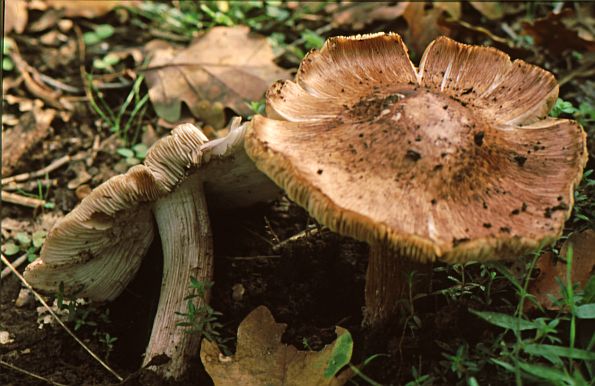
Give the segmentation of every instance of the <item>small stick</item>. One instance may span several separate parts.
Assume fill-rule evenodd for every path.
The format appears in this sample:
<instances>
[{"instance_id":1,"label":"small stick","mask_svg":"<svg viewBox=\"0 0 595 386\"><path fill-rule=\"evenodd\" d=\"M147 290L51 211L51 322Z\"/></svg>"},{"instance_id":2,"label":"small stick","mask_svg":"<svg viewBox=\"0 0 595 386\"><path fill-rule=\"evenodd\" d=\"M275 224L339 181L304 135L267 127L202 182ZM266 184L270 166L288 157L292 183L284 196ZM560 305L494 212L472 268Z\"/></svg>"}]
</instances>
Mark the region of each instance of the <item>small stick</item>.
<instances>
[{"instance_id":1,"label":"small stick","mask_svg":"<svg viewBox=\"0 0 595 386\"><path fill-rule=\"evenodd\" d=\"M1 193L1 201L14 204L33 208L37 208L45 205L47 201L29 197L24 196L14 193L3 191Z\"/></svg>"},{"instance_id":2,"label":"small stick","mask_svg":"<svg viewBox=\"0 0 595 386\"><path fill-rule=\"evenodd\" d=\"M17 372L19 372L27 375L42 381L44 381L54 386L67 386L67 385L60 383L52 381L39 375L33 373L4 361L0 359L0 365L4 366Z\"/></svg>"},{"instance_id":3,"label":"small stick","mask_svg":"<svg viewBox=\"0 0 595 386\"><path fill-rule=\"evenodd\" d=\"M2 190L7 191L13 191L17 190L30 191L38 188L38 183L45 187L54 187L58 185L58 179L45 179L41 180L19 183L11 183L2 187Z\"/></svg>"},{"instance_id":4,"label":"small stick","mask_svg":"<svg viewBox=\"0 0 595 386\"><path fill-rule=\"evenodd\" d=\"M100 148L101 143L101 139L99 135L95 135L90 156L87 158L86 163L87 167L91 167L93 164Z\"/></svg>"},{"instance_id":5,"label":"small stick","mask_svg":"<svg viewBox=\"0 0 595 386\"><path fill-rule=\"evenodd\" d=\"M54 161L47 166L37 171L33 172L24 173L14 176L3 178L0 183L3 185L13 182L20 182L28 180L32 178L40 177L53 171L59 168L73 159L70 155L66 155Z\"/></svg>"},{"instance_id":6,"label":"small stick","mask_svg":"<svg viewBox=\"0 0 595 386\"><path fill-rule=\"evenodd\" d=\"M302 238L317 234L321 231L327 229L324 227L320 228L316 226L312 226L276 244L272 246L272 250L276 252L280 250L284 246L289 243L296 241Z\"/></svg>"},{"instance_id":7,"label":"small stick","mask_svg":"<svg viewBox=\"0 0 595 386\"><path fill-rule=\"evenodd\" d=\"M78 93L83 93L83 90L79 88L66 84L60 81L42 73L39 73L39 77L41 81L55 88L66 92L79 94Z\"/></svg>"},{"instance_id":8,"label":"small stick","mask_svg":"<svg viewBox=\"0 0 595 386\"><path fill-rule=\"evenodd\" d=\"M124 379L119 375L106 363L100 358L81 341L64 323L55 313L39 293L36 292L32 287L3 254L0 254L0 258L4 264L6 264L11 271L15 274L25 287L29 289L37 299L48 311L61 327L88 353L98 362L121 382Z\"/></svg>"},{"instance_id":9,"label":"small stick","mask_svg":"<svg viewBox=\"0 0 595 386\"><path fill-rule=\"evenodd\" d=\"M27 259L27 254L23 254L23 255L19 257L11 263L15 268L17 268L23 263L28 260ZM0 274L0 280L3 279L9 275L11 271L9 267L5 267Z\"/></svg>"}]
</instances>

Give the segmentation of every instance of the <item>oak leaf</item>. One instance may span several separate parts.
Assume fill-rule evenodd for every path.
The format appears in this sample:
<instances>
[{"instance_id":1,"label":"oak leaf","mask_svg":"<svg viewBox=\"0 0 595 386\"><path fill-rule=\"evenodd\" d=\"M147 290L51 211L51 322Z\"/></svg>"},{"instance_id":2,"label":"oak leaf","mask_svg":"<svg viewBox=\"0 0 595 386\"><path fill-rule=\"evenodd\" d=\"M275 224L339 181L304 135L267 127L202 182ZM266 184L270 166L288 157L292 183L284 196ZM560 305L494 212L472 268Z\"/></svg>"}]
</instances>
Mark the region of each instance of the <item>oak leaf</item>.
<instances>
[{"instance_id":1,"label":"oak leaf","mask_svg":"<svg viewBox=\"0 0 595 386\"><path fill-rule=\"evenodd\" d=\"M224 107L228 107L242 115L249 115L251 111L247 103L261 99L270 84L277 80L289 78L290 74L273 62L274 56L271 46L265 37L251 32L248 27L241 26L233 27L215 27L197 39L186 48L178 49L162 41L150 41L145 48L152 55L146 74L149 96L158 115L171 123L179 120L181 113L181 102L185 103L193 114L212 126L218 128L224 127L225 121Z\"/></svg>"},{"instance_id":2,"label":"oak leaf","mask_svg":"<svg viewBox=\"0 0 595 386\"><path fill-rule=\"evenodd\" d=\"M350 361L353 343L349 331L336 326L337 339L319 351L301 351L292 346L281 343L281 337L286 328L285 324L277 324L268 309L262 305L253 311L243 320L238 328L237 352L231 357L223 356L215 343L204 340L201 349L201 359L207 372L212 378L216 386L232 386L241 385L246 386L267 385L290 386L307 386L340 385L348 380L343 377L335 377L338 371Z\"/></svg>"}]
</instances>

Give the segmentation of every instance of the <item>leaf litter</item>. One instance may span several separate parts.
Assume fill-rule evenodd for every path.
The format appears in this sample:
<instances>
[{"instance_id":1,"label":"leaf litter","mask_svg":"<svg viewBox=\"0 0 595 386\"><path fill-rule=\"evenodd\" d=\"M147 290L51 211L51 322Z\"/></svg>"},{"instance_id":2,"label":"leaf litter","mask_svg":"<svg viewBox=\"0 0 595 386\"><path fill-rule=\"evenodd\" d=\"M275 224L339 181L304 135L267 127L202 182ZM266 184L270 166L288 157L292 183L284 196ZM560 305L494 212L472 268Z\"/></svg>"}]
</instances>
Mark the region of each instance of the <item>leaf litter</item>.
<instances>
[{"instance_id":1,"label":"leaf litter","mask_svg":"<svg viewBox=\"0 0 595 386\"><path fill-rule=\"evenodd\" d=\"M237 335L238 339L236 353L232 356L224 356L215 343L205 340L202 344L200 357L206 370L217 386L253 385L306 386L343 385L348 379L340 380L334 376L350 361L353 348L353 343L350 333L341 327L336 327L337 339L319 351L302 351L281 342L281 338L286 328L285 324L276 323L270 311L265 306L260 306L250 313L239 325Z\"/></svg>"},{"instance_id":2,"label":"leaf litter","mask_svg":"<svg viewBox=\"0 0 595 386\"><path fill-rule=\"evenodd\" d=\"M215 128L222 128L226 122L224 108L229 107L242 116L251 114L248 102L261 99L270 84L277 80L290 78L289 72L274 63L274 55L270 44L264 36L250 32L249 28L244 26L215 27L196 39L187 48L177 48L164 41L151 41L144 47L151 58L145 74L151 100L157 114L168 121L175 122L181 118L181 102L186 104L193 115L200 118Z\"/></svg>"}]
</instances>

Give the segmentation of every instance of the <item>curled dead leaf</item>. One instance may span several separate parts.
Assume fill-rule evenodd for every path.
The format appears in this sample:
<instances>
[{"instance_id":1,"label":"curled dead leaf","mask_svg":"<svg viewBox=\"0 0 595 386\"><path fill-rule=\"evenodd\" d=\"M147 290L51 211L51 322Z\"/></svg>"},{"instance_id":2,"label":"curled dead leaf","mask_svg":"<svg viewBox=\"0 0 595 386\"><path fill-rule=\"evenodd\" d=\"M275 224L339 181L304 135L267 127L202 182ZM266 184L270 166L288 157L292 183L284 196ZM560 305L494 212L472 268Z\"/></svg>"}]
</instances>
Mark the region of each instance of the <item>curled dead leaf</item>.
<instances>
[{"instance_id":1,"label":"curled dead leaf","mask_svg":"<svg viewBox=\"0 0 595 386\"><path fill-rule=\"evenodd\" d=\"M253 311L243 320L238 328L237 352L231 357L223 356L215 343L203 339L200 356L204 366L216 386L234 386L238 385L251 386L261 385L306 386L339 385L345 383L348 379L334 377L338 371L350 361L352 350L352 340L348 330L336 327L337 339L319 351L301 351L292 346L281 343L281 337L286 328L286 324L277 324L267 307L261 306Z\"/></svg>"},{"instance_id":2,"label":"curled dead leaf","mask_svg":"<svg viewBox=\"0 0 595 386\"><path fill-rule=\"evenodd\" d=\"M239 114L246 115L251 113L247 102L261 99L270 84L279 79L286 79L290 76L287 71L279 67L273 62L274 56L271 46L265 37L251 32L248 27L241 26L233 27L215 27L197 39L188 48L178 49L162 41L150 41L145 48L151 56L149 67L146 71L146 79L149 90L149 96L158 115L170 122L179 121L182 101L186 104L194 116L198 117L215 128L222 128L225 123L224 108L229 107Z\"/></svg>"},{"instance_id":3,"label":"curled dead leaf","mask_svg":"<svg viewBox=\"0 0 595 386\"><path fill-rule=\"evenodd\" d=\"M566 8L557 14L552 12L543 18L536 19L530 22L526 21L522 23L524 33L531 36L534 40L535 44L542 47L547 50L552 54L559 55L568 50L575 50L581 52L587 51L591 52L595 51L595 41L592 34L578 22L586 17L576 15L572 9ZM593 24L594 18L587 18L586 24ZM593 5L588 5L591 12L593 12Z\"/></svg>"},{"instance_id":4,"label":"curled dead leaf","mask_svg":"<svg viewBox=\"0 0 595 386\"><path fill-rule=\"evenodd\" d=\"M50 133L52 121L56 115L56 110L52 109L44 109L38 105L34 105L31 111L24 113L20 118L18 124L14 127L3 132L2 151L2 173L5 177L11 175L19 165L22 158Z\"/></svg>"},{"instance_id":5,"label":"curled dead leaf","mask_svg":"<svg viewBox=\"0 0 595 386\"><path fill-rule=\"evenodd\" d=\"M393 6L390 2L346 2L341 4L329 4L327 9L332 15L332 25L337 28L347 26L354 30L362 30L365 26L378 21L390 21L402 16L410 2L399 2Z\"/></svg>"},{"instance_id":6,"label":"curled dead leaf","mask_svg":"<svg viewBox=\"0 0 595 386\"><path fill-rule=\"evenodd\" d=\"M408 31L405 35L405 40L408 46L416 55L420 55L428 44L440 35L450 36L450 32L449 28L441 22L445 14L453 12L442 4L434 5L431 9L426 9L425 2L421 2L409 2L409 3L403 15L409 27Z\"/></svg>"},{"instance_id":7,"label":"curled dead leaf","mask_svg":"<svg viewBox=\"0 0 595 386\"><path fill-rule=\"evenodd\" d=\"M13 31L18 34L23 33L27 25L28 17L27 2L23 0L10 0L12 1L3 2L5 5L4 32L5 34L9 33Z\"/></svg>"},{"instance_id":8,"label":"curled dead leaf","mask_svg":"<svg viewBox=\"0 0 595 386\"><path fill-rule=\"evenodd\" d=\"M500 2L475 1L470 1L469 4L489 20L497 20L501 19L504 15L504 11Z\"/></svg>"},{"instance_id":9,"label":"curled dead leaf","mask_svg":"<svg viewBox=\"0 0 595 386\"><path fill-rule=\"evenodd\" d=\"M75 1L69 0L46 0L47 4L52 8L64 10L64 15L68 17L78 17L93 18L102 16L108 13L117 6L126 6L130 7L135 6L140 2L133 0L103 0L99 1L95 0L79 0Z\"/></svg>"},{"instance_id":10,"label":"curled dead leaf","mask_svg":"<svg viewBox=\"0 0 595 386\"><path fill-rule=\"evenodd\" d=\"M558 309L551 298L559 298L562 296L559 282L566 283L567 269L567 265L563 260L559 259L551 252L546 252L539 257L536 267L539 271L539 275L531 284L529 291L543 308L553 310ZM592 273L595 265L595 231L591 229L582 232L572 234L564 243L560 252L561 257L567 258L569 245L573 246L573 253L571 279L573 283L578 283L580 289L584 286ZM528 308L532 308L532 303L527 303Z\"/></svg>"}]
</instances>

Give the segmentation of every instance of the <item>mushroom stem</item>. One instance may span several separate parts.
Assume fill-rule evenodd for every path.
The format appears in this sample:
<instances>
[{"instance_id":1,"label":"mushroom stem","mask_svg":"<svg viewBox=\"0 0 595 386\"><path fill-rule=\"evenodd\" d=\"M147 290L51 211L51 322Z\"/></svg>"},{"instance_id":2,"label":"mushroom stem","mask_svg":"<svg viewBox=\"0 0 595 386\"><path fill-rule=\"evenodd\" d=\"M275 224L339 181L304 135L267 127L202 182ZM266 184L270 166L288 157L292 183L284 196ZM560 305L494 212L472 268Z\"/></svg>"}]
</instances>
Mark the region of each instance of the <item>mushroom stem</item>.
<instances>
[{"instance_id":1,"label":"mushroom stem","mask_svg":"<svg viewBox=\"0 0 595 386\"><path fill-rule=\"evenodd\" d=\"M143 364L166 378L179 378L185 371L189 362L196 359L201 338L200 332L188 333L184 327L179 327L177 323L185 321L178 313L188 313L186 298L189 294L190 277L193 277L202 282L211 281L213 274L213 258L212 237L206 202L201 179L196 174L182 183L175 191L156 202L153 209L157 221L163 249L164 266L160 299L149 343L146 350ZM208 294L205 298L197 297L192 300L197 310L208 303ZM160 355L166 355L169 359L166 363L154 365L150 362Z\"/></svg>"},{"instance_id":2,"label":"mushroom stem","mask_svg":"<svg viewBox=\"0 0 595 386\"><path fill-rule=\"evenodd\" d=\"M413 301L413 297L427 281L425 277L431 272L431 264L417 262L405 256L398 256L396 252L388 247L380 244L372 244L370 248L365 288L365 310L363 324L372 328L381 326L397 315L400 309ZM409 276L414 272L413 277Z\"/></svg>"}]
</instances>

